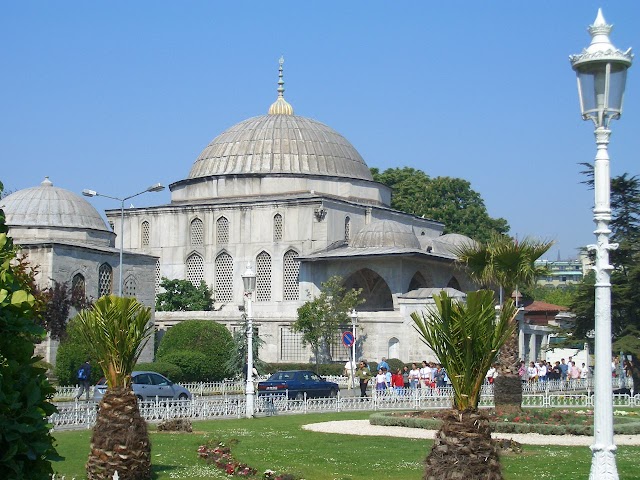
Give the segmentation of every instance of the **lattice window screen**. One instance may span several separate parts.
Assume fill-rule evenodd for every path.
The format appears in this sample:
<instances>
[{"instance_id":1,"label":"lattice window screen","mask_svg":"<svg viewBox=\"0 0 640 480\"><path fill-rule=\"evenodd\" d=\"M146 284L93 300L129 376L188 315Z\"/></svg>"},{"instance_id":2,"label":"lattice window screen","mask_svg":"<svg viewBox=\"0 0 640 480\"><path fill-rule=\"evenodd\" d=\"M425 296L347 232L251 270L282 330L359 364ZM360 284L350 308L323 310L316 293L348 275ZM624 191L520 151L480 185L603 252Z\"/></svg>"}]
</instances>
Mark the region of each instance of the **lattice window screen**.
<instances>
[{"instance_id":1,"label":"lattice window screen","mask_svg":"<svg viewBox=\"0 0 640 480\"><path fill-rule=\"evenodd\" d=\"M99 268L99 286L98 284L99 292L99 297L111 294L112 292L112 269L110 265L104 262Z\"/></svg>"},{"instance_id":2,"label":"lattice window screen","mask_svg":"<svg viewBox=\"0 0 640 480\"><path fill-rule=\"evenodd\" d=\"M150 243L150 225L148 221L143 221L141 227L141 243L142 247L148 247Z\"/></svg>"},{"instance_id":3,"label":"lattice window screen","mask_svg":"<svg viewBox=\"0 0 640 480\"><path fill-rule=\"evenodd\" d=\"M282 327L280 330L280 342L281 346L280 353L280 360L284 361L299 362L305 362L309 360L310 354L309 349L303 346L302 339L303 334L294 332L290 327Z\"/></svg>"},{"instance_id":4,"label":"lattice window screen","mask_svg":"<svg viewBox=\"0 0 640 480\"><path fill-rule=\"evenodd\" d=\"M216 223L217 229L216 227L217 233L217 244L221 245L228 244L229 240L229 220L225 217L220 217Z\"/></svg>"},{"instance_id":5,"label":"lattice window screen","mask_svg":"<svg viewBox=\"0 0 640 480\"><path fill-rule=\"evenodd\" d=\"M193 253L187 258L186 265L186 279L191 282L195 286L199 286L201 281L204 279L204 268L203 259L199 254Z\"/></svg>"},{"instance_id":6,"label":"lattice window screen","mask_svg":"<svg viewBox=\"0 0 640 480\"><path fill-rule=\"evenodd\" d=\"M161 261L157 260L155 266L155 294L158 295L159 293L161 281L161 273L160 262Z\"/></svg>"},{"instance_id":7,"label":"lattice window screen","mask_svg":"<svg viewBox=\"0 0 640 480\"><path fill-rule=\"evenodd\" d=\"M76 298L80 298L84 299L86 296L86 292L85 279L83 275L78 273L79 274L75 274L72 280L72 295Z\"/></svg>"},{"instance_id":8,"label":"lattice window screen","mask_svg":"<svg viewBox=\"0 0 640 480\"><path fill-rule=\"evenodd\" d=\"M344 230L345 237L345 241L349 241L350 239L350 228L351 224L350 217L347 216L345 219L345 232Z\"/></svg>"},{"instance_id":9,"label":"lattice window screen","mask_svg":"<svg viewBox=\"0 0 640 480\"><path fill-rule=\"evenodd\" d=\"M267 253L263 251L256 257L256 302L265 302L271 300L271 256Z\"/></svg>"},{"instance_id":10,"label":"lattice window screen","mask_svg":"<svg viewBox=\"0 0 640 480\"><path fill-rule=\"evenodd\" d=\"M135 297L136 295L136 281L134 277L128 277L125 281L123 287L123 295L126 297Z\"/></svg>"},{"instance_id":11,"label":"lattice window screen","mask_svg":"<svg viewBox=\"0 0 640 480\"><path fill-rule=\"evenodd\" d=\"M282 240L283 236L283 219L281 214L275 214L273 221L273 241L278 242Z\"/></svg>"},{"instance_id":12,"label":"lattice window screen","mask_svg":"<svg viewBox=\"0 0 640 480\"><path fill-rule=\"evenodd\" d=\"M284 255L283 268L283 300L287 301L290 300L299 300L299 273L300 263L298 260L298 253L292 250L288 250Z\"/></svg>"},{"instance_id":13,"label":"lattice window screen","mask_svg":"<svg viewBox=\"0 0 640 480\"><path fill-rule=\"evenodd\" d=\"M233 259L228 253L221 253L216 257L215 264L215 298L216 302L222 302L227 303L232 301L233 297Z\"/></svg>"},{"instance_id":14,"label":"lattice window screen","mask_svg":"<svg viewBox=\"0 0 640 480\"><path fill-rule=\"evenodd\" d=\"M200 246L204 245L204 225L202 221L198 217L191 222L190 233L191 240L191 244L195 246Z\"/></svg>"}]
</instances>

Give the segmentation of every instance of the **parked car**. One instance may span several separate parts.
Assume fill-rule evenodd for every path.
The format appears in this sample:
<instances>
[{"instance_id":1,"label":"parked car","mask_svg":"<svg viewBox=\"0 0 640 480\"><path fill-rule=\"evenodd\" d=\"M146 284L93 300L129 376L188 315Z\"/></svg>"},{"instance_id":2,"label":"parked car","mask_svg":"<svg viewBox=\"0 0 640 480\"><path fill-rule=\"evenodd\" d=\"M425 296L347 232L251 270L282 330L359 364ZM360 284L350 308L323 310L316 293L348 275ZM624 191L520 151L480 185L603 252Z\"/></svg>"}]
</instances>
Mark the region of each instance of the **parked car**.
<instances>
[{"instance_id":1,"label":"parked car","mask_svg":"<svg viewBox=\"0 0 640 480\"><path fill-rule=\"evenodd\" d=\"M284 395L288 392L288 398L300 400L304 398L305 392L308 397L335 397L339 391L339 387L337 383L326 381L314 372L305 370L295 370L293 371L283 371L275 373L265 381L258 383L258 396L273 395Z\"/></svg>"},{"instance_id":2,"label":"parked car","mask_svg":"<svg viewBox=\"0 0 640 480\"><path fill-rule=\"evenodd\" d=\"M146 400L165 399L173 399L184 400L193 398L191 394L186 388L174 383L159 373L146 371L134 371L132 374L132 389L137 398L142 401ZM94 388L94 395L93 397L96 402L100 402L107 389L106 381L103 377Z\"/></svg>"}]
</instances>

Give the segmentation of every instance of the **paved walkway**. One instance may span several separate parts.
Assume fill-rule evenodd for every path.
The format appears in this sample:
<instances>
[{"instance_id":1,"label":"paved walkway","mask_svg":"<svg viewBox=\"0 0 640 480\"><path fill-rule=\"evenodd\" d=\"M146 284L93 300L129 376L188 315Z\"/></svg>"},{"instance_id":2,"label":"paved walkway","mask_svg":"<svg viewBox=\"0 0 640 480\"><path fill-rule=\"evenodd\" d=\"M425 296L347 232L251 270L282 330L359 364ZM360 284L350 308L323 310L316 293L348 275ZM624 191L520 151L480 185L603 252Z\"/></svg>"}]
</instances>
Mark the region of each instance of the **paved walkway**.
<instances>
[{"instance_id":1,"label":"paved walkway","mask_svg":"<svg viewBox=\"0 0 640 480\"><path fill-rule=\"evenodd\" d=\"M304 425L303 429L317 432L371 436L385 436L409 438L416 438L433 439L437 431L415 428L371 425L368 420L350 420L346 421L333 421ZM586 446L590 446L594 440L591 436L525 434L496 433L492 434L493 438L511 439L522 444L541 445ZM614 441L615 445L640 445L640 435L614 435Z\"/></svg>"}]
</instances>

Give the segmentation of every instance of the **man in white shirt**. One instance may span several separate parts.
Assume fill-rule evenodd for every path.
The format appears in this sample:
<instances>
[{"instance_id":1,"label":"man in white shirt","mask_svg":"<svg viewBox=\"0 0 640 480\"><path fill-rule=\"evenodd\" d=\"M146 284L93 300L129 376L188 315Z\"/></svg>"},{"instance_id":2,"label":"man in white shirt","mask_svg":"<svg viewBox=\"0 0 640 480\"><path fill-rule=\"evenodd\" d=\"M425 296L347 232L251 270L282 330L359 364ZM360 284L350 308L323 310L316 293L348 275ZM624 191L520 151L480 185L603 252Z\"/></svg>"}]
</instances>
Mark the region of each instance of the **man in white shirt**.
<instances>
[{"instance_id":1,"label":"man in white shirt","mask_svg":"<svg viewBox=\"0 0 640 480\"><path fill-rule=\"evenodd\" d=\"M345 363L344 368L344 374L348 379L348 383L347 387L350 391L353 385L354 389L354 374L357 368L357 367L356 363L350 360Z\"/></svg>"}]
</instances>

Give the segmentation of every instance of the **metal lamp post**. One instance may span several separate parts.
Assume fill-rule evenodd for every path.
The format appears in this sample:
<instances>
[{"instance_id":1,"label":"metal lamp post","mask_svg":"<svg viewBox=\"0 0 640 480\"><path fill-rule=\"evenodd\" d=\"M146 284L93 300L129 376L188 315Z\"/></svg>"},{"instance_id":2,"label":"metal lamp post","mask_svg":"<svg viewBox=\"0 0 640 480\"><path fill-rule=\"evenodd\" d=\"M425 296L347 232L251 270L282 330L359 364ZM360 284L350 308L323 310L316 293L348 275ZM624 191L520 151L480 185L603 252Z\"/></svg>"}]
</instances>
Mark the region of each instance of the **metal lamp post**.
<instances>
[{"instance_id":1,"label":"metal lamp post","mask_svg":"<svg viewBox=\"0 0 640 480\"><path fill-rule=\"evenodd\" d=\"M256 285L256 275L252 269L250 264L247 264L246 270L242 275L244 290L244 294L247 300L247 308L246 312L247 318L247 364L246 387L246 409L245 416L250 419L254 414L254 394L253 371L253 329L252 306L252 298Z\"/></svg>"},{"instance_id":2,"label":"metal lamp post","mask_svg":"<svg viewBox=\"0 0 640 480\"><path fill-rule=\"evenodd\" d=\"M82 195L89 197L94 197L98 196L113 199L121 202L120 215L120 236L119 259L119 287L118 296L122 297L123 281L123 252L124 246L123 242L124 236L124 202L127 200L148 192L158 192L164 190L165 187L160 183L157 183L140 192L123 198L111 196L99 193L93 190L85 189L82 191Z\"/></svg>"},{"instance_id":3,"label":"metal lamp post","mask_svg":"<svg viewBox=\"0 0 640 480\"><path fill-rule=\"evenodd\" d=\"M582 119L594 121L597 150L594 167L594 182L595 200L594 215L596 244L587 246L589 250L595 251L595 363L594 443L591 447L592 457L590 480L618 479L615 457L616 447L613 440L613 409L611 363L612 354L611 343L611 292L610 273L613 268L609 262L609 251L618 247L609 243L611 213L609 159L607 148L611 132L609 128L610 121L621 116L627 69L631 66L633 56L630 49L625 52L616 49L608 39L612 26L606 24L600 8L595 21L588 29L592 37L590 45L579 54L570 56L572 68L576 71Z\"/></svg>"},{"instance_id":4,"label":"metal lamp post","mask_svg":"<svg viewBox=\"0 0 640 480\"><path fill-rule=\"evenodd\" d=\"M352 328L353 342L351 348L352 348L351 369L351 388L355 390L355 371L354 373L356 357L355 353L356 347L356 330L358 319L358 314L354 308L349 315L350 315L352 323Z\"/></svg>"}]
</instances>

